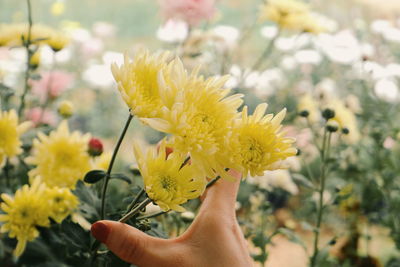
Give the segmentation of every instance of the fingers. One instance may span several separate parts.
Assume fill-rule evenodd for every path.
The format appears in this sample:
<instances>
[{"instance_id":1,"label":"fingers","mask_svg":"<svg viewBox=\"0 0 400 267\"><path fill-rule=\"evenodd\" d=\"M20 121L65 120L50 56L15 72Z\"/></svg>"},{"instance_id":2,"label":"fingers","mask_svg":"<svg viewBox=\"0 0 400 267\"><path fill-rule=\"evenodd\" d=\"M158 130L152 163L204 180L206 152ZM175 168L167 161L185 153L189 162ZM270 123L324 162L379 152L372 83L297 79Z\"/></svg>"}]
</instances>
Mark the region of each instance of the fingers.
<instances>
[{"instance_id":1,"label":"fingers","mask_svg":"<svg viewBox=\"0 0 400 267\"><path fill-rule=\"evenodd\" d=\"M220 179L206 191L202 206L200 212L207 210L218 210L219 213L229 213L229 215L235 214L235 208L237 195L241 179L241 174L234 170L229 170L229 174L237 179L234 181L229 181L224 179Z\"/></svg>"},{"instance_id":2,"label":"fingers","mask_svg":"<svg viewBox=\"0 0 400 267\"><path fill-rule=\"evenodd\" d=\"M132 263L139 266L156 266L158 260L162 258L168 251L166 244L167 240L160 239L149 236L133 227L123 223L110 221L99 221L92 225L91 231L93 236L98 240L106 245L112 252L125 261Z\"/></svg>"}]
</instances>

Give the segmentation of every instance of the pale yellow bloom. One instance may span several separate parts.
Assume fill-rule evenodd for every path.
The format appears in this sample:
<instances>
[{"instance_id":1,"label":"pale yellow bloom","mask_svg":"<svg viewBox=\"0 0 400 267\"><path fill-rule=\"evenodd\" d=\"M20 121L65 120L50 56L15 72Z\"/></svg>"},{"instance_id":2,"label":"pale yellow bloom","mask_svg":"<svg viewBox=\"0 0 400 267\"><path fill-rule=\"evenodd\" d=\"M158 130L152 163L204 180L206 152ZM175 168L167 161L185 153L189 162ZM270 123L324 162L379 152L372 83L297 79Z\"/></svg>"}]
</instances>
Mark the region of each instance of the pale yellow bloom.
<instances>
[{"instance_id":1,"label":"pale yellow bloom","mask_svg":"<svg viewBox=\"0 0 400 267\"><path fill-rule=\"evenodd\" d=\"M56 1L58 2L54 2L51 6L50 10L51 14L55 16L59 16L63 14L65 10L65 6L64 2L60 1Z\"/></svg>"},{"instance_id":2,"label":"pale yellow bloom","mask_svg":"<svg viewBox=\"0 0 400 267\"><path fill-rule=\"evenodd\" d=\"M349 143L355 143L359 141L361 137L358 127L357 119L355 115L350 109L346 107L342 101L338 100L332 100L329 105L329 107L335 111L335 116L332 120L337 122L341 130L346 129L350 132L349 133L343 135L344 140L348 142Z\"/></svg>"},{"instance_id":3,"label":"pale yellow bloom","mask_svg":"<svg viewBox=\"0 0 400 267\"><path fill-rule=\"evenodd\" d=\"M167 60L169 56L168 52L150 55L147 50L142 50L137 53L131 62L130 58L125 54L124 64L120 66L113 64L112 67L112 73L118 85L118 87L123 99L131 110L131 114L141 117L149 118L154 117L159 117L163 106L161 102L160 87L158 81L160 76L162 76L163 70L167 68Z\"/></svg>"},{"instance_id":4,"label":"pale yellow bloom","mask_svg":"<svg viewBox=\"0 0 400 267\"><path fill-rule=\"evenodd\" d=\"M160 79L161 90L164 94L162 98L164 105L163 113L161 118L155 118L143 119L143 121L157 130L171 134L170 144L178 153L187 154L189 153L193 164L202 170L207 177L215 177L217 173L225 176L224 167L230 161L224 152L226 145L226 138L229 134L231 130L233 120L238 116L237 109L242 103L241 95L237 95L227 96L231 89L223 89L223 86L227 80L227 77L213 77L206 79L197 75L197 71L191 74L187 74L181 63L176 63L171 70L165 73L165 79Z\"/></svg>"},{"instance_id":5,"label":"pale yellow bloom","mask_svg":"<svg viewBox=\"0 0 400 267\"><path fill-rule=\"evenodd\" d=\"M44 195L48 202L49 210L49 216L53 219L58 223L61 223L67 216L72 214L77 207L79 203L78 198L67 188L51 187L53 188L46 188Z\"/></svg>"},{"instance_id":6,"label":"pale yellow bloom","mask_svg":"<svg viewBox=\"0 0 400 267\"><path fill-rule=\"evenodd\" d=\"M303 95L299 98L299 100L297 108L298 112L306 111L309 113L308 118L308 119L311 123L315 123L319 121L321 118L320 114L319 103L315 100L311 94L308 93Z\"/></svg>"},{"instance_id":7,"label":"pale yellow bloom","mask_svg":"<svg viewBox=\"0 0 400 267\"><path fill-rule=\"evenodd\" d=\"M297 150L291 146L295 140L284 136L284 132L281 131L281 122L285 116L286 110L284 109L274 117L272 114L264 115L268 104L263 103L257 106L253 115L248 116L246 106L242 112L242 117L235 122L232 134L229 141L229 148L228 153L232 156L233 162L233 168L242 171L244 178L249 174L252 176L261 176L267 170L275 170L284 167L283 160L296 154Z\"/></svg>"},{"instance_id":8,"label":"pale yellow bloom","mask_svg":"<svg viewBox=\"0 0 400 267\"><path fill-rule=\"evenodd\" d=\"M166 156L165 143L163 142L157 154L157 147L149 148L145 156L137 145L134 146L134 152L144 183L144 187L148 195L163 211L174 210L182 212L186 210L181 205L191 199L197 198L204 192L206 184L206 179L197 170L193 165L189 165L181 166L185 159L184 155L174 152L167 157Z\"/></svg>"},{"instance_id":9,"label":"pale yellow bloom","mask_svg":"<svg viewBox=\"0 0 400 267\"><path fill-rule=\"evenodd\" d=\"M38 226L45 227L49 227L49 206L46 198L43 197L45 190L45 185L36 180L31 186L25 185L21 188L17 190L14 197L12 197L6 194L2 194L1 196L4 202L0 204L0 208L6 214L0 214L0 221L4 222L0 229L1 233L8 233L9 237L18 239L17 247L14 251L15 256L20 256L25 249L26 243L35 239L40 234L36 227Z\"/></svg>"},{"instance_id":10,"label":"pale yellow bloom","mask_svg":"<svg viewBox=\"0 0 400 267\"><path fill-rule=\"evenodd\" d=\"M22 151L21 147L22 143L20 140L20 135L26 131L31 125L30 121L19 124L18 122L18 118L17 114L15 110L11 110L9 111L0 111L0 166L5 158L6 157L12 157L20 154Z\"/></svg>"},{"instance_id":11,"label":"pale yellow bloom","mask_svg":"<svg viewBox=\"0 0 400 267\"><path fill-rule=\"evenodd\" d=\"M35 139L33 143L33 154L25 160L30 164L35 165L35 168L28 173L32 177L40 177L40 179L50 187L56 186L63 187L74 188L77 181L83 178L86 173L91 169L90 158L89 154L87 152L88 142L90 138L89 134L82 135L81 133L76 131L71 133L69 130L67 122L63 121L56 130L52 131L48 137L42 133L38 133L38 139Z\"/></svg>"},{"instance_id":12,"label":"pale yellow bloom","mask_svg":"<svg viewBox=\"0 0 400 267\"><path fill-rule=\"evenodd\" d=\"M309 6L301 1L297 0L270 0L262 5L260 11L260 17L261 21L268 20L272 21L278 24L280 28L284 29L295 30L317 34L324 31L324 29L321 25L321 22L319 21L317 16L312 13Z\"/></svg>"}]
</instances>

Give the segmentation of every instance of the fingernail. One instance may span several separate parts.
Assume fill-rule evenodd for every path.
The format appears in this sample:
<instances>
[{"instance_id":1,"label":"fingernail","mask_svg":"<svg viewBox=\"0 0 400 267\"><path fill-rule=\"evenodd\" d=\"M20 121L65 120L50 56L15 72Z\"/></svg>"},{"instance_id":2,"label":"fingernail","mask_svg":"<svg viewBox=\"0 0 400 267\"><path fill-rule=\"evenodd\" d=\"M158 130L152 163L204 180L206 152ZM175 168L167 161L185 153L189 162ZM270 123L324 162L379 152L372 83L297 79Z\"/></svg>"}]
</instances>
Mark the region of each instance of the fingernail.
<instances>
[{"instance_id":1,"label":"fingernail","mask_svg":"<svg viewBox=\"0 0 400 267\"><path fill-rule=\"evenodd\" d=\"M107 240L108 235L110 231L109 227L105 224L101 222L97 222L93 224L91 228L91 233L95 239L96 238L99 241L103 243L105 243Z\"/></svg>"}]
</instances>

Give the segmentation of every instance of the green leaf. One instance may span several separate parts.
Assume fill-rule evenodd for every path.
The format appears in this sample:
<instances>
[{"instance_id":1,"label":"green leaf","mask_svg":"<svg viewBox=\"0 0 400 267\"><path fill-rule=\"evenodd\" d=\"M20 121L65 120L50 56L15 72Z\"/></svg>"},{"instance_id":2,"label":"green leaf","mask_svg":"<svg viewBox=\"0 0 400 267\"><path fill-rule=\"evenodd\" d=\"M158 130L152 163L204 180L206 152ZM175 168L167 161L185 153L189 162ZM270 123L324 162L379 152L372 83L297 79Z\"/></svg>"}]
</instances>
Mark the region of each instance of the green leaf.
<instances>
[{"instance_id":1,"label":"green leaf","mask_svg":"<svg viewBox=\"0 0 400 267\"><path fill-rule=\"evenodd\" d=\"M92 184L96 183L104 178L107 174L102 170L92 170L85 174L84 181L87 183Z\"/></svg>"}]
</instances>

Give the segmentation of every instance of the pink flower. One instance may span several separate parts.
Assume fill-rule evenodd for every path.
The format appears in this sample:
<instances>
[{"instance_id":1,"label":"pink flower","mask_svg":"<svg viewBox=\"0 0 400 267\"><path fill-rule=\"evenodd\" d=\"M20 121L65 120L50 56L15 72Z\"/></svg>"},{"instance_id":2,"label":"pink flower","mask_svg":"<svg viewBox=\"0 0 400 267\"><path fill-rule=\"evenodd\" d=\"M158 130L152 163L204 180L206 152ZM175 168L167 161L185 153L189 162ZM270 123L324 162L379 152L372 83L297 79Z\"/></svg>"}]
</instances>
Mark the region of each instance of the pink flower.
<instances>
[{"instance_id":1,"label":"pink flower","mask_svg":"<svg viewBox=\"0 0 400 267\"><path fill-rule=\"evenodd\" d=\"M199 24L203 20L207 20L211 19L215 12L215 0L158 0L162 11L163 16L167 19L176 18L181 19L187 22L188 24L193 26Z\"/></svg>"},{"instance_id":2,"label":"pink flower","mask_svg":"<svg viewBox=\"0 0 400 267\"><path fill-rule=\"evenodd\" d=\"M44 110L40 107L36 107L31 109L26 112L26 118L34 123L35 127L41 124L45 124L54 126L56 123L56 115L52 112L48 110Z\"/></svg>"},{"instance_id":3,"label":"pink flower","mask_svg":"<svg viewBox=\"0 0 400 267\"><path fill-rule=\"evenodd\" d=\"M34 80L31 82L32 88L32 93L38 96L41 102L46 102L47 98L54 99L61 95L68 87L72 85L73 78L72 74L60 71L51 71L53 72L41 73L42 78L39 80Z\"/></svg>"}]
</instances>

